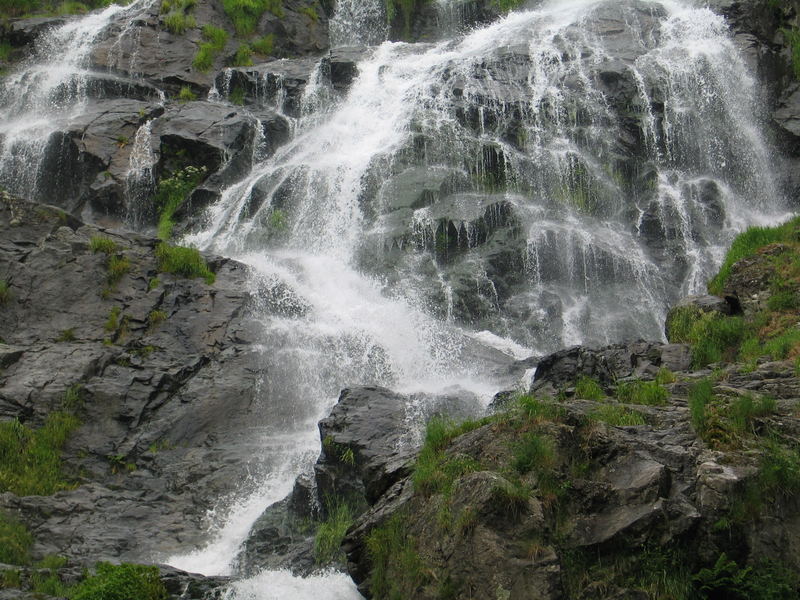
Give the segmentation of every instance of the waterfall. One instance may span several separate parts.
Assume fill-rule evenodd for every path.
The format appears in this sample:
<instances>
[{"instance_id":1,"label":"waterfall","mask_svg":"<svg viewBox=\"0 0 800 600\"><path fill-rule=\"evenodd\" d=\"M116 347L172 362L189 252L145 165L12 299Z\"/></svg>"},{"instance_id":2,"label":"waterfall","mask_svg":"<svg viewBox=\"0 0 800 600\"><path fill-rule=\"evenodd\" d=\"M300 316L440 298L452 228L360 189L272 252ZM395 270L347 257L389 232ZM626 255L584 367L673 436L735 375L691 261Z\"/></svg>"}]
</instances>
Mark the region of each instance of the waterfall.
<instances>
[{"instance_id":1,"label":"waterfall","mask_svg":"<svg viewBox=\"0 0 800 600\"><path fill-rule=\"evenodd\" d=\"M292 473L308 470L316 452L313 422L328 412L341 386L378 383L403 391L438 391L454 383L486 400L500 386L491 351L513 358L577 343L605 343L640 337L660 340L666 308L682 294L699 292L735 233L749 224L775 221L786 209L773 181L771 151L761 135L755 83L733 45L721 16L680 2L561 0L511 14L493 23L432 45L383 43L358 64L358 76L345 96L301 112L291 141L228 189L206 215L207 227L183 240L253 265L261 294L281 299L281 309L265 319L264 345L282 350L266 357L265 397L294 409L282 429L298 440L290 452L263 450L264 486L232 499L209 546L169 560L172 564L209 573L236 573L230 549L245 538L247 520L290 488ZM312 598L321 588L341 590L337 574L301 581L280 572L266 572L235 585L234 598L276 598L275 589L296 598ZM331 25L337 45L378 42L362 29L379 8L369 4L341 2ZM356 598L353 589L330 593Z\"/></svg>"},{"instance_id":2,"label":"waterfall","mask_svg":"<svg viewBox=\"0 0 800 600\"><path fill-rule=\"evenodd\" d=\"M126 6L113 4L101 11L71 20L46 32L37 39L35 53L24 66L5 78L0 93L0 184L12 192L29 198L44 199L47 194L42 178L49 179L58 167L58 146L62 141L53 133L67 130L71 120L80 115L89 99L93 74L89 67L92 49L111 24L120 19L132 24L136 15L148 9L156 0L135 0ZM120 39L129 32L130 27L117 33Z\"/></svg>"},{"instance_id":3,"label":"waterfall","mask_svg":"<svg viewBox=\"0 0 800 600\"><path fill-rule=\"evenodd\" d=\"M153 169L157 161L152 145L152 131L153 119L149 119L137 130L129 159L129 168L125 181L125 188L126 204L128 211L126 222L134 229L143 229L153 217L152 213L153 209L151 199L155 190L155 181Z\"/></svg>"}]
</instances>

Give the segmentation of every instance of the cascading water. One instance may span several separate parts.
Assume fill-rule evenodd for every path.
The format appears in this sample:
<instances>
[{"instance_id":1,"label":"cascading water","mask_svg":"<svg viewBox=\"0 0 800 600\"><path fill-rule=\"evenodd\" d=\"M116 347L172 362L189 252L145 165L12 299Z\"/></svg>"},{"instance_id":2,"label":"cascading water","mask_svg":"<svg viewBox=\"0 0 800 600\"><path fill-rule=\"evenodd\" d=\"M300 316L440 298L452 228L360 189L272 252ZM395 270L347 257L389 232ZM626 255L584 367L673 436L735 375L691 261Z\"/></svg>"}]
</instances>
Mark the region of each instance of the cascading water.
<instances>
[{"instance_id":1,"label":"cascading water","mask_svg":"<svg viewBox=\"0 0 800 600\"><path fill-rule=\"evenodd\" d=\"M58 151L49 147L61 143L59 138L53 134L67 129L71 120L81 114L89 99L94 73L88 68L94 44L104 35L109 25L121 19L131 24L137 16L148 9L156 0L135 0L126 6L112 5L101 11L68 21L64 24L44 33L36 42L36 50L25 66L4 79L0 95L0 184L10 191L29 198L46 200L53 190L42 182L51 178L58 167ZM128 31L117 32L121 39Z\"/></svg>"},{"instance_id":2,"label":"cascading water","mask_svg":"<svg viewBox=\"0 0 800 600\"><path fill-rule=\"evenodd\" d=\"M255 267L260 293L272 298L264 344L282 350L269 356L264 394L297 407L286 429L299 440L294 450L275 459L272 474L304 469L315 454L314 420L325 414L344 385L377 383L408 391L434 391L455 383L484 397L503 384L494 378L490 346L514 357L578 342L609 342L638 337L659 338L666 307L680 295L698 291L735 232L750 223L774 220L784 210L771 175L769 149L758 132L755 86L730 40L723 19L708 10L673 2L553 1L433 46L384 43L357 66L359 74L345 97L309 112L296 123L294 138L267 161L255 165L249 176L227 189L208 215L208 227L185 241L241 259ZM290 480L277 477L233 507L209 547L171 560L175 565L207 572L234 572L236 565L230 550L246 536L246 522L289 489ZM310 597L325 589L326 597L356 597L334 574L302 581L270 571L236 585L231 593L237 598ZM354 31L340 30L333 37L340 45L368 41L358 29L380 6L358 3L364 17ZM355 4L342 2L333 29L347 22Z\"/></svg>"}]
</instances>

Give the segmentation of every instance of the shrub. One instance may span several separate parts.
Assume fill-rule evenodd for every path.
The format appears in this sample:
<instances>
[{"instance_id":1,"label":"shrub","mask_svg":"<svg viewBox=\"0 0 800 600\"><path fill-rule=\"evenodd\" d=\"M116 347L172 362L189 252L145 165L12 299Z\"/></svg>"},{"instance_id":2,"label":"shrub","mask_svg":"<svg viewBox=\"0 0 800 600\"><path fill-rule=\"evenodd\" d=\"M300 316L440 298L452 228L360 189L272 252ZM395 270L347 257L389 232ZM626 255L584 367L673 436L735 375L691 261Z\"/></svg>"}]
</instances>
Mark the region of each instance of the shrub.
<instances>
[{"instance_id":1,"label":"shrub","mask_svg":"<svg viewBox=\"0 0 800 600\"><path fill-rule=\"evenodd\" d=\"M616 391L617 399L621 402L633 404L661 406L667 404L668 392L656 381L633 381L619 384Z\"/></svg>"},{"instance_id":2,"label":"shrub","mask_svg":"<svg viewBox=\"0 0 800 600\"><path fill-rule=\"evenodd\" d=\"M210 285L214 283L215 275L209 268L197 249L177 246L171 246L162 242L156 247L156 257L159 271L171 273L183 276L189 278L201 277Z\"/></svg>"},{"instance_id":3,"label":"shrub","mask_svg":"<svg viewBox=\"0 0 800 600\"><path fill-rule=\"evenodd\" d=\"M79 583L71 593L71 600L166 600L168 596L167 591L159 576L158 568L153 566L126 564L114 565L107 563L97 563L96 568L96 574L87 578Z\"/></svg>"},{"instance_id":4,"label":"shrub","mask_svg":"<svg viewBox=\"0 0 800 600\"><path fill-rule=\"evenodd\" d=\"M117 244L110 238L103 236L92 236L90 240L90 250L94 253L100 252L109 255L115 253L117 249Z\"/></svg>"},{"instance_id":5,"label":"shrub","mask_svg":"<svg viewBox=\"0 0 800 600\"><path fill-rule=\"evenodd\" d=\"M603 390L600 386L594 379L584 376L576 382L575 391L576 397L589 400L600 400L605 397Z\"/></svg>"},{"instance_id":6,"label":"shrub","mask_svg":"<svg viewBox=\"0 0 800 600\"><path fill-rule=\"evenodd\" d=\"M24 525L0 511L0 563L16 565L26 565L30 563L29 551L34 541L32 536ZM0 444L2 444L2 438L0 437Z\"/></svg>"},{"instance_id":7,"label":"shrub","mask_svg":"<svg viewBox=\"0 0 800 600\"><path fill-rule=\"evenodd\" d=\"M336 562L342 562L344 558L340 546L347 530L353 522L353 511L345 501L329 502L327 508L328 518L320 524L317 530L314 542L314 556L316 564L324 566Z\"/></svg>"}]
</instances>

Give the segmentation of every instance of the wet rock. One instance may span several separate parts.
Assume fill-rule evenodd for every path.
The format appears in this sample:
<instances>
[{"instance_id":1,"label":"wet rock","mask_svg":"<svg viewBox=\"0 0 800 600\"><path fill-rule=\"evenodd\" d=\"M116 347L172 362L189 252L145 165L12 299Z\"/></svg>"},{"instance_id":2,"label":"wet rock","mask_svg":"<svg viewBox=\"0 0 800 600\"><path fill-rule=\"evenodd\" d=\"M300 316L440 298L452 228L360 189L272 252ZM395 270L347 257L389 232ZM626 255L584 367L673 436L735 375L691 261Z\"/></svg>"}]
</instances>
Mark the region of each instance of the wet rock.
<instances>
[{"instance_id":1,"label":"wet rock","mask_svg":"<svg viewBox=\"0 0 800 600\"><path fill-rule=\"evenodd\" d=\"M0 203L0 271L9 285L10 299L0 307L0 338L4 365L0 373L0 414L37 428L49 412L61 408L67 388L79 389L81 425L63 451L68 478L79 486L50 496L19 498L8 493L0 495L0 508L18 515L36 531L35 559L47 554L63 555L82 564L102 559L142 561L157 553L172 554L191 547L203 538L205 511L215 499L230 492L244 476L249 451L245 446L219 443L251 428L257 421L252 412L255 383L263 366L260 353L252 346L252 331L259 326L251 311L252 301L247 289L248 270L233 261L208 257L217 277L212 287L198 279L186 279L158 272L154 254L155 240L133 234L113 232L86 225L59 209L5 197ZM90 238L101 234L116 242L118 256L127 259L131 269L113 287L107 282L106 255L89 251Z\"/></svg>"}]
</instances>

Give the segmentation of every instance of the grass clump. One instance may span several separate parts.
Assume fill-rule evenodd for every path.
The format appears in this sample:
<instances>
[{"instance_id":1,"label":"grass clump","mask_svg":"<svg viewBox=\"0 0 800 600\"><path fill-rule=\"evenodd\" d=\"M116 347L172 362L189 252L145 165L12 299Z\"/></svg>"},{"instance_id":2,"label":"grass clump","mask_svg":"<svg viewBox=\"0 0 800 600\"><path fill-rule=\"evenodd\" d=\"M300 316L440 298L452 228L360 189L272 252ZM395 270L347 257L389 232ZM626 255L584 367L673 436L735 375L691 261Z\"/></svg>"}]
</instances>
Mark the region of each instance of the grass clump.
<instances>
[{"instance_id":1,"label":"grass clump","mask_svg":"<svg viewBox=\"0 0 800 600\"><path fill-rule=\"evenodd\" d=\"M701 597L710 599L721 598L736 600L788 600L797 598L798 579L797 574L777 564L763 562L753 566L741 568L723 552L712 567L702 569L691 578Z\"/></svg>"},{"instance_id":2,"label":"grass clump","mask_svg":"<svg viewBox=\"0 0 800 600\"><path fill-rule=\"evenodd\" d=\"M479 467L478 463L471 458L462 456L448 457L444 451L451 440L462 434L482 426L488 420L468 420L458 424L435 416L427 425L424 443L416 461L412 478L415 490L424 496L428 496L438 493L448 495L455 480L459 477L469 472L476 471Z\"/></svg>"},{"instance_id":3,"label":"grass clump","mask_svg":"<svg viewBox=\"0 0 800 600\"><path fill-rule=\"evenodd\" d=\"M74 328L69 328L64 330L56 337L55 341L58 343L67 342L71 342L77 340L74 332Z\"/></svg>"},{"instance_id":4,"label":"grass clump","mask_svg":"<svg viewBox=\"0 0 800 600\"><path fill-rule=\"evenodd\" d=\"M667 327L669 341L675 343L689 343L692 347L692 360L694 368L700 368L723 360L735 357L737 349L747 335L747 327L743 317L722 315L714 312L704 312L694 306L682 306L674 309L668 318Z\"/></svg>"},{"instance_id":5,"label":"grass clump","mask_svg":"<svg viewBox=\"0 0 800 600\"><path fill-rule=\"evenodd\" d=\"M81 424L78 418L69 412L57 411L48 415L43 426L38 429L32 429L24 425L17 419L0 423L0 491L9 491L19 496L36 495L50 495L60 490L69 489L72 485L66 480L62 471L61 450L72 432Z\"/></svg>"},{"instance_id":6,"label":"grass clump","mask_svg":"<svg viewBox=\"0 0 800 600\"><path fill-rule=\"evenodd\" d=\"M10 300L11 296L9 283L5 280L0 280L0 305L6 304Z\"/></svg>"},{"instance_id":7,"label":"grass clump","mask_svg":"<svg viewBox=\"0 0 800 600\"><path fill-rule=\"evenodd\" d=\"M559 421L565 414L564 408L555 403L541 400L530 394L523 394L517 398L517 402L518 408L525 419L534 423L539 423L545 421Z\"/></svg>"},{"instance_id":8,"label":"grass clump","mask_svg":"<svg viewBox=\"0 0 800 600\"><path fill-rule=\"evenodd\" d=\"M209 268L197 249L170 245L162 242L156 247L156 257L159 271L171 273L183 276L189 278L203 278L209 286L215 282L215 275Z\"/></svg>"},{"instance_id":9,"label":"grass clump","mask_svg":"<svg viewBox=\"0 0 800 600\"><path fill-rule=\"evenodd\" d=\"M606 396L602 388L597 381L587 376L583 376L576 382L575 389L575 394L578 398L597 401L602 399Z\"/></svg>"},{"instance_id":10,"label":"grass clump","mask_svg":"<svg viewBox=\"0 0 800 600\"><path fill-rule=\"evenodd\" d=\"M117 244L110 238L103 236L92 236L90 240L90 250L94 253L103 253L109 255L114 254L117 250Z\"/></svg>"},{"instance_id":11,"label":"grass clump","mask_svg":"<svg viewBox=\"0 0 800 600\"><path fill-rule=\"evenodd\" d=\"M347 530L353 522L353 511L347 503L342 501L328 502L327 513L329 517L318 526L314 542L314 558L317 565L326 566L336 562L344 562L344 555L340 546Z\"/></svg>"},{"instance_id":12,"label":"grass clump","mask_svg":"<svg viewBox=\"0 0 800 600\"><path fill-rule=\"evenodd\" d=\"M75 586L70 592L70 600L165 600L169 597L167 591L159 576L158 568L153 566L126 564L115 565L100 562L96 566L96 574L88 577Z\"/></svg>"},{"instance_id":13,"label":"grass clump","mask_svg":"<svg viewBox=\"0 0 800 600\"><path fill-rule=\"evenodd\" d=\"M183 86L180 90L178 96L178 100L183 103L197 100L197 96L192 90L189 86Z\"/></svg>"},{"instance_id":14,"label":"grass clump","mask_svg":"<svg viewBox=\"0 0 800 600\"><path fill-rule=\"evenodd\" d=\"M241 44L238 48L232 59L231 64L233 66L252 66L253 64L252 58L253 50L248 44Z\"/></svg>"},{"instance_id":15,"label":"grass clump","mask_svg":"<svg viewBox=\"0 0 800 600\"><path fill-rule=\"evenodd\" d=\"M162 178L159 182L154 200L156 210L159 216L157 235L162 241L166 241L171 237L174 226L174 214L184 203L193 189L202 181L206 172L206 167L188 166L177 171L169 177Z\"/></svg>"},{"instance_id":16,"label":"grass clump","mask_svg":"<svg viewBox=\"0 0 800 600\"><path fill-rule=\"evenodd\" d=\"M643 415L637 411L632 410L622 406L611 404L604 404L592 411L589 415L590 420L602 422L612 426L635 426L647 424Z\"/></svg>"},{"instance_id":17,"label":"grass clump","mask_svg":"<svg viewBox=\"0 0 800 600\"><path fill-rule=\"evenodd\" d=\"M406 530L403 513L397 512L385 524L374 529L367 537L366 545L372 568L370 579L370 589L373 597L377 599L401 599L417 597L418 591L428 580L426 565L418 554L413 537Z\"/></svg>"},{"instance_id":18,"label":"grass clump","mask_svg":"<svg viewBox=\"0 0 800 600\"><path fill-rule=\"evenodd\" d=\"M251 42L250 46L254 52L262 56L271 56L274 51L274 43L275 39L274 34L268 34Z\"/></svg>"},{"instance_id":19,"label":"grass clump","mask_svg":"<svg viewBox=\"0 0 800 600\"><path fill-rule=\"evenodd\" d=\"M127 257L114 255L110 255L107 264L107 282L110 288L113 288L122 278L125 274L129 273L131 269L131 265Z\"/></svg>"},{"instance_id":20,"label":"grass clump","mask_svg":"<svg viewBox=\"0 0 800 600\"><path fill-rule=\"evenodd\" d=\"M29 551L34 542L33 537L23 523L21 523L0 511L0 563L15 565L26 565L30 563L30 558ZM0 436L2 431L0 428Z\"/></svg>"},{"instance_id":21,"label":"grass clump","mask_svg":"<svg viewBox=\"0 0 800 600\"><path fill-rule=\"evenodd\" d=\"M657 406L662 406L666 405L668 396L668 391L656 381L632 381L620 383L617 387L616 396L619 401L623 403Z\"/></svg>"},{"instance_id":22,"label":"grass clump","mask_svg":"<svg viewBox=\"0 0 800 600\"><path fill-rule=\"evenodd\" d=\"M800 222L800 218L795 218L777 227L763 227L755 226L749 228L734 239L719 271L708 283L708 291L712 294L721 295L725 284L729 278L734 264L741 259L753 254L760 248L772 243L791 241L795 230Z\"/></svg>"},{"instance_id":23,"label":"grass clump","mask_svg":"<svg viewBox=\"0 0 800 600\"><path fill-rule=\"evenodd\" d=\"M279 17L283 16L283 11L282 0L223 0L223 7L226 14L232 22L238 36L248 36L254 32L259 20L264 13L268 11Z\"/></svg>"},{"instance_id":24,"label":"grass clump","mask_svg":"<svg viewBox=\"0 0 800 600\"><path fill-rule=\"evenodd\" d=\"M208 72L213 66L214 60L219 53L223 50L228 40L228 33L223 29L210 25L205 25L202 29L202 36L205 41L200 46L198 52L193 61L193 67L199 71L204 72Z\"/></svg>"},{"instance_id":25,"label":"grass clump","mask_svg":"<svg viewBox=\"0 0 800 600\"><path fill-rule=\"evenodd\" d=\"M551 437L534 433L529 433L522 436L522 439L514 446L511 466L518 473L523 475L533 470L539 471L545 469L552 469L555 463L555 445Z\"/></svg>"},{"instance_id":26,"label":"grass clump","mask_svg":"<svg viewBox=\"0 0 800 600\"><path fill-rule=\"evenodd\" d=\"M197 0L163 0L161 6L161 12L164 16L163 19L164 25L172 34L181 35L188 29L196 26L195 17L187 13L195 6Z\"/></svg>"},{"instance_id":27,"label":"grass clump","mask_svg":"<svg viewBox=\"0 0 800 600\"><path fill-rule=\"evenodd\" d=\"M708 413L707 408L714 398L713 389L713 382L709 379L703 379L691 386L688 393L688 402L690 413L691 423L696 433L703 438L708 430Z\"/></svg>"}]
</instances>

